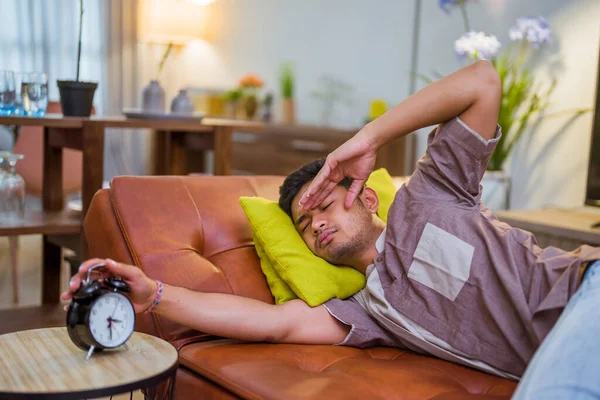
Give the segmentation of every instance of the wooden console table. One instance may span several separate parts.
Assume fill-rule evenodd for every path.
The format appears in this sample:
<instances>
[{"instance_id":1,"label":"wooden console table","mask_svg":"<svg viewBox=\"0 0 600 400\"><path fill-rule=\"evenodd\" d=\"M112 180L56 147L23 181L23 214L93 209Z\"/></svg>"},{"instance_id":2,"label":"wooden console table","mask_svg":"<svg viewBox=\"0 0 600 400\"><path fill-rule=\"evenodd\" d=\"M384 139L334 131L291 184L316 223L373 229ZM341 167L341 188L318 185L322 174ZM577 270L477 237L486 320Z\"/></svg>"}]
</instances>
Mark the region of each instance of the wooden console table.
<instances>
[{"instance_id":1,"label":"wooden console table","mask_svg":"<svg viewBox=\"0 0 600 400\"><path fill-rule=\"evenodd\" d=\"M27 210L25 219L22 223L9 225L0 222L0 236L13 236L38 233L43 235L42 304L59 303L61 248L81 249L81 256L86 257L86 249L85 238L80 233L83 220L94 195L102 187L104 164L104 137L106 128L114 128L148 129L156 131L158 135L171 135L178 132L186 132L188 137L194 137L205 142L215 153L213 168L215 175L228 175L231 170L231 146L233 129L249 129L259 132L263 127L263 123L244 121L209 118L198 120L154 120L128 119L122 116L112 117L93 116L89 118L75 117L65 117L61 114L47 114L44 118L26 117L0 117L0 125L35 126L42 126L44 131L43 192L42 210ZM66 148L82 151L82 213L65 210L62 185L62 151ZM168 168L164 171L169 174L186 173L176 168ZM178 146L174 145L172 149L176 159ZM80 235L80 239L73 240L73 234Z\"/></svg>"},{"instance_id":2,"label":"wooden console table","mask_svg":"<svg viewBox=\"0 0 600 400\"><path fill-rule=\"evenodd\" d=\"M553 208L538 210L520 210L495 212L496 216L502 221L510 225L533 233L541 247L553 246L570 251L584 244L595 246L600 246L600 227L596 225L600 220L600 208L586 206L574 208Z\"/></svg>"}]
</instances>

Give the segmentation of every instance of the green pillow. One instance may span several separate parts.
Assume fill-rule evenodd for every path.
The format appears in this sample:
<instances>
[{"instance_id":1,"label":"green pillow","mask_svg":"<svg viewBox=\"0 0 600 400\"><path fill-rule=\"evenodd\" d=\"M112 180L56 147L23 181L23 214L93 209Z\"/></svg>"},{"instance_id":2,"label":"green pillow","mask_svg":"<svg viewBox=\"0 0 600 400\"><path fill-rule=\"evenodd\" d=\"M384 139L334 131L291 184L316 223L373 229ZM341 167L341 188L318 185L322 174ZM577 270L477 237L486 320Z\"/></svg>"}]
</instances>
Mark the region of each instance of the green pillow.
<instances>
[{"instance_id":1,"label":"green pillow","mask_svg":"<svg viewBox=\"0 0 600 400\"><path fill-rule=\"evenodd\" d=\"M255 246L261 263L261 267L276 303L280 304L299 297L313 307L321 304L334 297L344 299L351 296L363 288L365 284L365 276L353 268L336 266L313 254L296 230L290 218L279 206L277 202L258 197L241 197L240 202L251 224ZM373 172L366 184L376 191L380 200L379 216L386 222L387 213L395 195L396 189L392 179L386 170L382 168Z\"/></svg>"}]
</instances>

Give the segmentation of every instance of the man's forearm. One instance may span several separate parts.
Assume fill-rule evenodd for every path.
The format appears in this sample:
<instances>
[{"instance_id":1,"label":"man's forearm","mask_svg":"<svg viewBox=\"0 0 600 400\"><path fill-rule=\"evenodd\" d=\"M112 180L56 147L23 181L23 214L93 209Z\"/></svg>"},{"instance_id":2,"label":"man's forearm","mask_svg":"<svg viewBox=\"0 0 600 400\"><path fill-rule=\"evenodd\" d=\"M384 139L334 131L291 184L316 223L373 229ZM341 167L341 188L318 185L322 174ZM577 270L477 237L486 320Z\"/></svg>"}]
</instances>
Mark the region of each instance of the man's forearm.
<instances>
[{"instance_id":1,"label":"man's forearm","mask_svg":"<svg viewBox=\"0 0 600 400\"><path fill-rule=\"evenodd\" d=\"M332 344L341 342L348 333L349 327L332 317L324 306L310 307L303 301L299 299L292 300L280 305L272 305L253 299L228 294L210 293L202 293L179 287L164 285L162 298L154 312L169 319L203 332L219 336L249 341L263 341L279 343L320 344Z\"/></svg>"},{"instance_id":2,"label":"man's forearm","mask_svg":"<svg viewBox=\"0 0 600 400\"><path fill-rule=\"evenodd\" d=\"M392 140L425 127L435 125L448 120L461 114L474 104L482 94L498 85L499 79L492 65L486 61L479 61L455 72L431 84L410 96L377 119L365 126L361 132L374 147L378 148Z\"/></svg>"},{"instance_id":3,"label":"man's forearm","mask_svg":"<svg viewBox=\"0 0 600 400\"><path fill-rule=\"evenodd\" d=\"M154 312L169 319L203 332L219 336L250 341L278 341L283 334L284 325L277 315L276 306L253 299L228 294L210 293L202 293L183 288L165 285L159 305L155 308Z\"/></svg>"}]
</instances>

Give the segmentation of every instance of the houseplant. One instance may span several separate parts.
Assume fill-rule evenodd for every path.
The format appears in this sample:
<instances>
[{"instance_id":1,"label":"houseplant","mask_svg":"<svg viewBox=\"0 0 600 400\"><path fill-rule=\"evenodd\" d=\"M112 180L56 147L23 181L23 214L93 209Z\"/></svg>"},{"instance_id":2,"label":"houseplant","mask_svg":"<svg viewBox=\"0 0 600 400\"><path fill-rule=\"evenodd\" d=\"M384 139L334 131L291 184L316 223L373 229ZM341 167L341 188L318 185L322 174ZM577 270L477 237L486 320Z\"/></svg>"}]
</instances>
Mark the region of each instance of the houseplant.
<instances>
[{"instance_id":1,"label":"houseplant","mask_svg":"<svg viewBox=\"0 0 600 400\"><path fill-rule=\"evenodd\" d=\"M466 7L473 0L439 0L440 9L448 13L456 9L460 10L465 30L465 34L455 41L454 48L456 55L464 62L470 63L480 59L487 59L496 67L502 83L502 100L499 112L498 123L502 129L502 134L490 159L482 182L484 203L491 209L509 208L510 188L510 178L504 170L506 161L520 139L530 126L541 119L566 113L571 113L575 116L585 113L589 109L580 109L551 113L544 113L550 105L550 98L556 86L556 78L547 83L537 79L529 62L535 54L552 41L552 31L546 20L541 17L526 17L518 18L515 25L509 29L510 44L501 50L502 45L495 36L471 30ZM422 79L429 83L433 79L420 75Z\"/></svg>"},{"instance_id":2,"label":"houseplant","mask_svg":"<svg viewBox=\"0 0 600 400\"><path fill-rule=\"evenodd\" d=\"M282 65L280 75L280 88L283 100L282 118L282 122L291 124L295 123L294 89L295 89L294 74L291 64L287 63Z\"/></svg>"},{"instance_id":3,"label":"houseplant","mask_svg":"<svg viewBox=\"0 0 600 400\"><path fill-rule=\"evenodd\" d=\"M258 91L264 84L261 78L253 74L250 74L243 76L239 83L239 86L242 92L244 108L247 119L253 119L258 109Z\"/></svg>"},{"instance_id":4,"label":"houseplant","mask_svg":"<svg viewBox=\"0 0 600 400\"><path fill-rule=\"evenodd\" d=\"M242 91L238 88L227 91L224 93L223 98L225 105L225 113L226 117L234 119L237 118L239 108L240 100L242 97Z\"/></svg>"},{"instance_id":5,"label":"houseplant","mask_svg":"<svg viewBox=\"0 0 600 400\"><path fill-rule=\"evenodd\" d=\"M439 4L441 9L448 13L456 8L460 9L466 33L455 41L455 52L462 61L471 62L481 59L488 59L493 63L502 81L502 100L498 121L503 133L489 162L487 170L501 172L508 157L516 144L533 121L560 114L558 113L542 114L550 105L550 98L556 86L556 78L545 84L536 78L531 67L528 63L532 56L552 41L552 31L544 17L526 17L518 18L515 25L508 30L511 44L501 51L501 44L495 36L471 30L466 7L471 0L440 0ZM567 112L579 115L589 111L589 109L575 109ZM430 78L424 77L430 83Z\"/></svg>"},{"instance_id":6,"label":"houseplant","mask_svg":"<svg viewBox=\"0 0 600 400\"><path fill-rule=\"evenodd\" d=\"M63 115L68 116L74 116L89 117L91 114L94 96L97 86L97 82L84 82L79 80L80 76L81 49L82 35L82 26L84 9L83 6L83 0L80 0L79 30L78 39L77 66L76 81L62 80L56 80L60 95L60 99Z\"/></svg>"}]
</instances>

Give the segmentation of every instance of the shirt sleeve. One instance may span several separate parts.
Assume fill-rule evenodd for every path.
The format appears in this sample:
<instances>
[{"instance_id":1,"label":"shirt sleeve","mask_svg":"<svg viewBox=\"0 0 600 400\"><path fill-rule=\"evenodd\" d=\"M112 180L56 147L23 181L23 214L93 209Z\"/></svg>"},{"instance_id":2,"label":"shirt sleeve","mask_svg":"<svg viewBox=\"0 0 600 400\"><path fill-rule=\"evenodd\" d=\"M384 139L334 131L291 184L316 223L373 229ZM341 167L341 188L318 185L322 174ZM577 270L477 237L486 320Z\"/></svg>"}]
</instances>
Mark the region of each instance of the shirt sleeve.
<instances>
[{"instance_id":1,"label":"shirt sleeve","mask_svg":"<svg viewBox=\"0 0 600 400\"><path fill-rule=\"evenodd\" d=\"M332 316L341 322L351 327L350 331L346 337L339 345L361 348L380 346L395 347L405 348L395 337L376 322L367 312L362 306L352 298L342 300L335 298L324 303L325 307Z\"/></svg>"},{"instance_id":2,"label":"shirt sleeve","mask_svg":"<svg viewBox=\"0 0 600 400\"><path fill-rule=\"evenodd\" d=\"M448 201L466 202L471 206L478 204L481 196L481 188L480 183L491 156L501 136L501 127L497 126L494 138L486 140L457 117L438 126L429 134L426 155L419 160L416 170L407 185L409 189L420 194Z\"/></svg>"}]
</instances>

